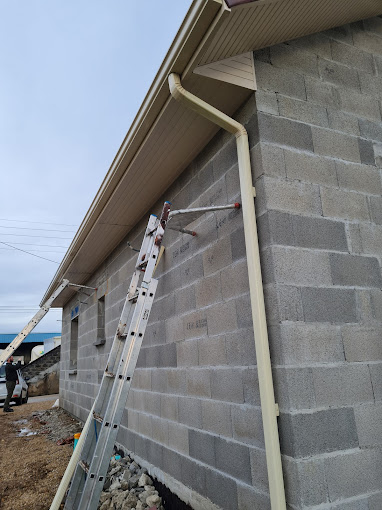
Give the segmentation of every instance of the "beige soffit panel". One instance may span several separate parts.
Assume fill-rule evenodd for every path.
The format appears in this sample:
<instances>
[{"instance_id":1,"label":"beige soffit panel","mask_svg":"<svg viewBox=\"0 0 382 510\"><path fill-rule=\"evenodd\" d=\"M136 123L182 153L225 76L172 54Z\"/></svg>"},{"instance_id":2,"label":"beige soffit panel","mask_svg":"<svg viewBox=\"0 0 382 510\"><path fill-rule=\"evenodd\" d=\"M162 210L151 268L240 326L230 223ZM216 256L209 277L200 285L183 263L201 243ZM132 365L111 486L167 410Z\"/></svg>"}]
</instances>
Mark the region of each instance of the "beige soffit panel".
<instances>
[{"instance_id":1,"label":"beige soffit panel","mask_svg":"<svg viewBox=\"0 0 382 510\"><path fill-rule=\"evenodd\" d=\"M253 53L249 51L248 53L231 57L220 61L214 62L200 66L194 69L194 73L203 76L217 80L228 82L251 90L256 90L256 83L254 66Z\"/></svg>"},{"instance_id":2,"label":"beige soffit panel","mask_svg":"<svg viewBox=\"0 0 382 510\"><path fill-rule=\"evenodd\" d=\"M217 32L199 64L202 65L228 58L235 55L244 53L329 29L362 19L382 14L382 0L259 0L233 7L230 15L222 24Z\"/></svg>"}]
</instances>

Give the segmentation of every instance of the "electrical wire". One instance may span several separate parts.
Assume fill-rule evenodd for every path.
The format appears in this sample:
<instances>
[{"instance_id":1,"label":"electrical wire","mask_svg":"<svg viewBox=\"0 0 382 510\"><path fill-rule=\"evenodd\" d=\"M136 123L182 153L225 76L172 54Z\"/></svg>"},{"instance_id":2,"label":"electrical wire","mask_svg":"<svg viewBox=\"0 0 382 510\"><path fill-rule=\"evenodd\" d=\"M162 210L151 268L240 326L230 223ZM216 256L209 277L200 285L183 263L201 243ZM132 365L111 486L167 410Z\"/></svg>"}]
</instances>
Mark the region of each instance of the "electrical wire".
<instances>
[{"instance_id":1,"label":"electrical wire","mask_svg":"<svg viewBox=\"0 0 382 510\"><path fill-rule=\"evenodd\" d=\"M10 247L14 249L30 255L38 258L52 262L59 265L60 263L56 261L42 257L21 249L8 244L2 241L0 241L0 244L3 244Z\"/></svg>"},{"instance_id":2,"label":"electrical wire","mask_svg":"<svg viewBox=\"0 0 382 510\"><path fill-rule=\"evenodd\" d=\"M35 244L31 243L27 243L13 242L12 240L12 244L28 246L45 247L63 248L67 250L69 248L68 246L56 245Z\"/></svg>"},{"instance_id":3,"label":"electrical wire","mask_svg":"<svg viewBox=\"0 0 382 510\"><path fill-rule=\"evenodd\" d=\"M42 231L56 232L71 233L75 233L75 231L71 231L55 229L34 228L26 227L19 227L13 226L15 227L10 226L0 225L0 228L13 229L32 230L37 231L35 230Z\"/></svg>"},{"instance_id":4,"label":"electrical wire","mask_svg":"<svg viewBox=\"0 0 382 510\"><path fill-rule=\"evenodd\" d=\"M72 236L71 238L66 238L51 236L37 236L25 234L21 234L5 233L1 232L0 234L10 236L8 235L14 236L25 237L44 238L55 239L68 240L72 240Z\"/></svg>"},{"instance_id":5,"label":"electrical wire","mask_svg":"<svg viewBox=\"0 0 382 510\"><path fill-rule=\"evenodd\" d=\"M70 224L55 223L45 222L41 222L25 220L18 220L14 219L0 218L0 221L6 221L23 223L42 224L50 225L65 226L74 227L78 227L78 225Z\"/></svg>"},{"instance_id":6,"label":"electrical wire","mask_svg":"<svg viewBox=\"0 0 382 510\"><path fill-rule=\"evenodd\" d=\"M63 254L67 253L64 251L46 250L36 250L32 249L31 252L38 253L42 252L47 253L53 253ZM8 251L12 251L12 249L8 248L0 248L0 250Z\"/></svg>"}]
</instances>

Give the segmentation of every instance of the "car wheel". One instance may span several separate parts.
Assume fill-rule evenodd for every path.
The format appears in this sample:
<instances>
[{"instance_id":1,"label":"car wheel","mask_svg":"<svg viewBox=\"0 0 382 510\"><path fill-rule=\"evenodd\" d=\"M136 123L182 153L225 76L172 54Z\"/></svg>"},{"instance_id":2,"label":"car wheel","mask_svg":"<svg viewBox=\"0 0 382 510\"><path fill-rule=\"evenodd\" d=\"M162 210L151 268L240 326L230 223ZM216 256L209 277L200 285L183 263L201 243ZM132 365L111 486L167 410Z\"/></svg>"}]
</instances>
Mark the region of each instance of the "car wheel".
<instances>
[{"instance_id":1,"label":"car wheel","mask_svg":"<svg viewBox=\"0 0 382 510\"><path fill-rule=\"evenodd\" d=\"M24 402L25 404L28 402L29 394L28 396L28 391L27 391L25 397Z\"/></svg>"},{"instance_id":2,"label":"car wheel","mask_svg":"<svg viewBox=\"0 0 382 510\"><path fill-rule=\"evenodd\" d=\"M19 398L14 400L16 401L15 402L17 406L19 406L23 404L22 391L21 394Z\"/></svg>"}]
</instances>

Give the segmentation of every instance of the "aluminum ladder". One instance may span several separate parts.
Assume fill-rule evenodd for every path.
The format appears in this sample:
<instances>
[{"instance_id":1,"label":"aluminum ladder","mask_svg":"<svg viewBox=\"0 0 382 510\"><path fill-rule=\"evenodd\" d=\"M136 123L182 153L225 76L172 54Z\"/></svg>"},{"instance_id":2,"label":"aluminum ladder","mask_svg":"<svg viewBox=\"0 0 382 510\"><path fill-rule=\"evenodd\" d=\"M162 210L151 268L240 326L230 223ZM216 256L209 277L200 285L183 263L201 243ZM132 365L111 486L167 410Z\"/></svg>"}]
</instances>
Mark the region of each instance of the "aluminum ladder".
<instances>
[{"instance_id":1,"label":"aluminum ladder","mask_svg":"<svg viewBox=\"0 0 382 510\"><path fill-rule=\"evenodd\" d=\"M240 208L238 203L226 206L214 206L202 208L181 210L170 212L171 204L165 201L160 218L154 215L150 216L138 256L135 270L133 274L101 383L93 408L94 427L89 427L67 496L64 510L96 510L103 487L121 420L128 396L135 368L154 299L158 281L152 277L163 250L162 241L168 221L180 215L199 215L205 212L223 209ZM195 232L185 229L174 221L168 228L196 236Z\"/></svg>"},{"instance_id":2,"label":"aluminum ladder","mask_svg":"<svg viewBox=\"0 0 382 510\"><path fill-rule=\"evenodd\" d=\"M95 290L93 287L88 287L71 283L65 278L59 286L52 294L39 310L22 330L5 349L0 355L0 366L6 361L21 344L24 340L33 330L42 319L43 319L50 309L53 302L66 288L70 286L82 288L89 288Z\"/></svg>"}]
</instances>

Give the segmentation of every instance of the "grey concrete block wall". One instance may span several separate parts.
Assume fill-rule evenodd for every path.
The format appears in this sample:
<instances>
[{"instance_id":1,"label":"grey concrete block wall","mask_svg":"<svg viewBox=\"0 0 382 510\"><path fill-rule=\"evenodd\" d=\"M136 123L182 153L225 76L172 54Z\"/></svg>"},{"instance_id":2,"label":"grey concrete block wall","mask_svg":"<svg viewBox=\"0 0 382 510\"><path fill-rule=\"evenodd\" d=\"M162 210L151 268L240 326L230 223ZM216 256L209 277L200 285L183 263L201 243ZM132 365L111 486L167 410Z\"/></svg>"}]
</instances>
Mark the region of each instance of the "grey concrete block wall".
<instances>
[{"instance_id":1,"label":"grey concrete block wall","mask_svg":"<svg viewBox=\"0 0 382 510\"><path fill-rule=\"evenodd\" d=\"M254 52L258 90L236 118L247 125L257 194L256 203L264 285L276 395L281 411L279 423L288 509L379 509L382 497L380 418L382 397L382 368L380 338L382 315L381 268L382 240L382 202L381 195L382 141L381 111L382 85L382 19L376 18ZM238 210L206 214L191 225L199 234L195 239L167 231L165 243L166 251L158 270L158 289L117 441L140 457L224 509L270 508L255 354L250 313L242 219ZM64 307L60 397L65 409L84 420L98 388L134 266L134 257L124 241L87 282L99 288L97 296L78 296ZM220 132L152 209L158 213L165 199L173 202L175 208L220 204L239 199L235 140ZM77 368L70 367L70 310L80 305ZM97 299L105 295L105 342L97 344ZM147 219L141 219L127 239L139 247Z\"/></svg>"},{"instance_id":2,"label":"grey concrete block wall","mask_svg":"<svg viewBox=\"0 0 382 510\"><path fill-rule=\"evenodd\" d=\"M381 138L381 89L382 18L375 18L304 38L255 53L255 66L259 89L256 96L259 113L248 124L254 131L251 150L257 189L258 226L262 253L263 273L276 394L281 410L279 425L288 502L293 509L371 509L381 505L382 480L379 463L381 440L379 423L381 391L381 262L382 258L381 215L381 164L379 147Z\"/></svg>"}]
</instances>

